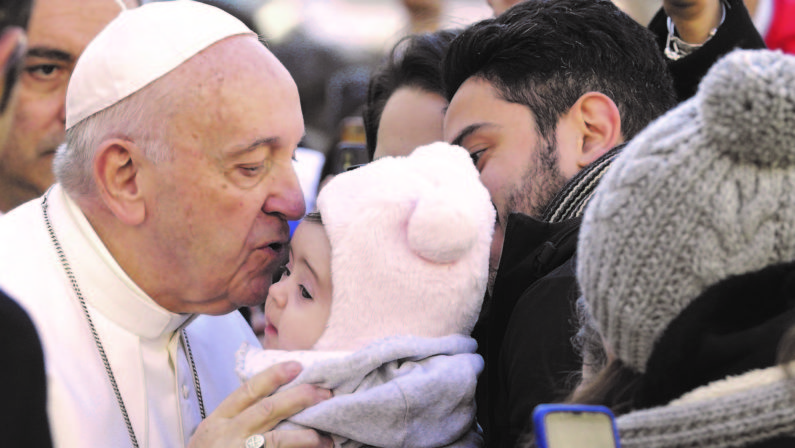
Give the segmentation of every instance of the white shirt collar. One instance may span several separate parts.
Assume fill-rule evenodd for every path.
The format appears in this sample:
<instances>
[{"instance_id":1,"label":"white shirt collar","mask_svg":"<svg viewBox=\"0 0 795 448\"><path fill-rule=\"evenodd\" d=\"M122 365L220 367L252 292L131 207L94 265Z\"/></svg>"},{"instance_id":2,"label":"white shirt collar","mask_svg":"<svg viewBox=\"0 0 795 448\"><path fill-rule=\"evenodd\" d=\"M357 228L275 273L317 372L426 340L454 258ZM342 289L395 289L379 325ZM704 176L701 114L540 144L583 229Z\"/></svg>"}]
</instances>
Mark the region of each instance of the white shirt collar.
<instances>
[{"instance_id":1,"label":"white shirt collar","mask_svg":"<svg viewBox=\"0 0 795 448\"><path fill-rule=\"evenodd\" d=\"M144 338L151 339L168 336L191 320L195 315L173 313L160 306L139 287L121 268L100 239L77 204L70 198L59 185L55 185L49 193L50 213L57 236L74 273L83 296L88 304L125 329Z\"/></svg>"}]
</instances>

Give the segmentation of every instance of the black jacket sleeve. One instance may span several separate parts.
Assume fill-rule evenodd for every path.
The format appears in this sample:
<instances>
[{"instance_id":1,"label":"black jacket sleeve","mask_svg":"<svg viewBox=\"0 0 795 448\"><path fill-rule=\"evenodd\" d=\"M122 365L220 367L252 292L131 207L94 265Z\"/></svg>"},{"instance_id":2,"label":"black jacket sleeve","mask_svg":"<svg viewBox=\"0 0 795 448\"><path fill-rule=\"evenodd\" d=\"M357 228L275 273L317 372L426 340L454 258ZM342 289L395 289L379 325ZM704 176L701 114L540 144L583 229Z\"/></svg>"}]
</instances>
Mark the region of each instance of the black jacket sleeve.
<instances>
[{"instance_id":1,"label":"black jacket sleeve","mask_svg":"<svg viewBox=\"0 0 795 448\"><path fill-rule=\"evenodd\" d=\"M517 303L508 324L500 356L499 383L503 388L497 395L507 401L497 404L498 418L496 432L499 436L499 447L513 447L521 435L532 432L531 418L533 410L538 404L562 401L572 389L574 376L581 370L581 362L571 343L571 338L576 332L574 312L578 290L575 273L574 258L535 283L525 292Z\"/></svg>"}]
</instances>

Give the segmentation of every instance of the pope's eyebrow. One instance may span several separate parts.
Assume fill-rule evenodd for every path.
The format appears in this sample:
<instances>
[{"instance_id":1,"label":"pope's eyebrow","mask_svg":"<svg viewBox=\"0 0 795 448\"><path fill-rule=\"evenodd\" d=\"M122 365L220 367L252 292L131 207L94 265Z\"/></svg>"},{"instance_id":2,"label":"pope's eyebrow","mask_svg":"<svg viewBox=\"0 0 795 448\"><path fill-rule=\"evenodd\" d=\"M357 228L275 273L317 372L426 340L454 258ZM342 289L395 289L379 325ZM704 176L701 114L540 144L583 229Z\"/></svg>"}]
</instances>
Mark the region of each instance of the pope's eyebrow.
<instances>
[{"instance_id":1,"label":"pope's eyebrow","mask_svg":"<svg viewBox=\"0 0 795 448\"><path fill-rule=\"evenodd\" d=\"M241 147L236 147L226 154L226 158L234 159L240 156L251 152L263 146L269 146L278 145L280 141L280 137L269 137L267 138L262 138L258 139L251 143L245 146Z\"/></svg>"}]
</instances>

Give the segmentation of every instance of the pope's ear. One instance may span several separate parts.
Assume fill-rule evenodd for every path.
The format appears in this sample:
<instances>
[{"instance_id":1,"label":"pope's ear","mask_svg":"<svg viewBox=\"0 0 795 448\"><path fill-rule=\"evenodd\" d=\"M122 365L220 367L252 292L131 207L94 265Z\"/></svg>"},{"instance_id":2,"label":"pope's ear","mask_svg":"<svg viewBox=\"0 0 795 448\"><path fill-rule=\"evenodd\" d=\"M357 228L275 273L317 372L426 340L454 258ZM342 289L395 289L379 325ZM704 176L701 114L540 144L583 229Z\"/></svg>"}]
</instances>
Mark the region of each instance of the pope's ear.
<instances>
[{"instance_id":1,"label":"pope's ear","mask_svg":"<svg viewBox=\"0 0 795 448\"><path fill-rule=\"evenodd\" d=\"M621 117L617 106L611 98L599 92L588 92L580 97L573 107L578 112L579 122L582 138L580 152L577 162L580 168L590 165L600 157L614 147L623 142L623 136L621 130Z\"/></svg>"},{"instance_id":2,"label":"pope's ear","mask_svg":"<svg viewBox=\"0 0 795 448\"><path fill-rule=\"evenodd\" d=\"M141 153L133 142L116 138L111 138L102 142L94 160L94 173L100 197L113 214L121 221L128 225L137 225L143 222L145 215L145 203L141 186L139 173L140 165L138 158Z\"/></svg>"}]
</instances>

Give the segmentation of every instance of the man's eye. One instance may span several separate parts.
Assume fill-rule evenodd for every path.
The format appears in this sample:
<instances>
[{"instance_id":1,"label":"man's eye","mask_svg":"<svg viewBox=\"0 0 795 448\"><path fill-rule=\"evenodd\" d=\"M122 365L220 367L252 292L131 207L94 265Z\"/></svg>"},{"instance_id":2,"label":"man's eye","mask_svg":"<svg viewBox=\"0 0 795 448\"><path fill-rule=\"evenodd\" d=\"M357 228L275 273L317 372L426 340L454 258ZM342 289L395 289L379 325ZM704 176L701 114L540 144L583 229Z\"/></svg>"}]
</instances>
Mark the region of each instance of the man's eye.
<instances>
[{"instance_id":1,"label":"man's eye","mask_svg":"<svg viewBox=\"0 0 795 448\"><path fill-rule=\"evenodd\" d=\"M52 77L60 67L54 64L41 64L28 67L24 70L35 78L42 79L47 79Z\"/></svg>"},{"instance_id":2,"label":"man's eye","mask_svg":"<svg viewBox=\"0 0 795 448\"><path fill-rule=\"evenodd\" d=\"M304 286L300 286L300 289L302 297L306 299L313 300L313 298L309 292Z\"/></svg>"},{"instance_id":3,"label":"man's eye","mask_svg":"<svg viewBox=\"0 0 795 448\"><path fill-rule=\"evenodd\" d=\"M477 166L479 161L481 158L483 154L488 148L484 148L471 153L470 152L470 156L474 164Z\"/></svg>"}]
</instances>

